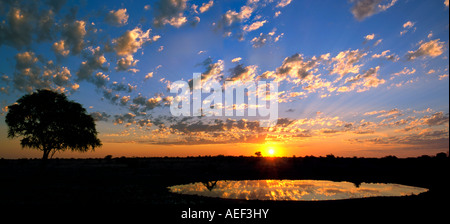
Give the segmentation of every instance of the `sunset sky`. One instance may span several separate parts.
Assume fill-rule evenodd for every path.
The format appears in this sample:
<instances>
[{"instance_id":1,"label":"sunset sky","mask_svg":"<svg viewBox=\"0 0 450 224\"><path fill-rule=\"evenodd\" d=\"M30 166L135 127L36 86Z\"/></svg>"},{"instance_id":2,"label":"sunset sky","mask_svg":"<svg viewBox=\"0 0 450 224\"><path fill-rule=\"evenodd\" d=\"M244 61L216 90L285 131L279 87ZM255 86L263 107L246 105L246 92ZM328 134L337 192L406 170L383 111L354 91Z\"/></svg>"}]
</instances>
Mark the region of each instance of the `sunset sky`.
<instances>
[{"instance_id":1,"label":"sunset sky","mask_svg":"<svg viewBox=\"0 0 450 224\"><path fill-rule=\"evenodd\" d=\"M29 1L1 0L0 5L0 140L0 158L39 158L43 153L29 149L21 149L20 139L7 139L7 127L4 120L8 107L23 95L39 89L50 89L67 94L70 99L82 104L95 119L103 147L88 153L63 152L54 155L61 158L77 158L113 156L160 156L239 155L250 156L260 150L266 157L272 149L275 156L288 156L323 155L378 157L393 155L400 157L431 155L449 151L449 0L443 0L246 0L208 0L84 1L66 0ZM194 73L201 73L206 77L222 81L233 79L243 81L278 81L279 113L278 125L271 128L260 127L258 118L252 117L173 117L168 107L176 95L169 92L167 87L179 80L191 81Z\"/></svg>"}]
</instances>

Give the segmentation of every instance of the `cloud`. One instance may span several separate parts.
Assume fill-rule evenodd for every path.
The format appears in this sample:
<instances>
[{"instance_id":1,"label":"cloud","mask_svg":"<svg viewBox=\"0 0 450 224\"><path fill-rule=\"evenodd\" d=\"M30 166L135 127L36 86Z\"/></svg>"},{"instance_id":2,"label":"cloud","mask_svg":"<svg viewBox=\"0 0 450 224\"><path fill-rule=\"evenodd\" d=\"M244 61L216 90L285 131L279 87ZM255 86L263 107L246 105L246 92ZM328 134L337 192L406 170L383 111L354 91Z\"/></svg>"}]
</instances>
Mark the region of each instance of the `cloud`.
<instances>
[{"instance_id":1,"label":"cloud","mask_svg":"<svg viewBox=\"0 0 450 224\"><path fill-rule=\"evenodd\" d=\"M415 23L411 22L412 21L407 21L404 25L403 23L403 28L412 28L413 27Z\"/></svg>"},{"instance_id":2,"label":"cloud","mask_svg":"<svg viewBox=\"0 0 450 224\"><path fill-rule=\"evenodd\" d=\"M85 37L87 33L86 28L86 22L82 20L77 20L71 23L67 23L63 24L63 29L61 34L64 40L65 45L69 46L72 53L73 54L75 55L80 54L84 47L84 37Z\"/></svg>"},{"instance_id":3,"label":"cloud","mask_svg":"<svg viewBox=\"0 0 450 224\"><path fill-rule=\"evenodd\" d=\"M332 58L332 61L334 64L333 68L330 73L333 74L338 74L342 76L343 76L349 73L355 73L353 74L359 73L360 68L364 65L358 64L362 58L366 56L368 54L358 49L356 50L350 50L344 51L339 53L336 57Z\"/></svg>"},{"instance_id":4,"label":"cloud","mask_svg":"<svg viewBox=\"0 0 450 224\"><path fill-rule=\"evenodd\" d=\"M30 93L37 89L49 89L61 92L76 91L80 86L76 83L71 82L71 71L66 67L58 67L53 64L53 61L49 61L43 64L43 59L35 55L35 53L30 51L19 53L15 57L16 61L16 70L12 79L14 88L20 91ZM2 91L5 91L10 88L6 88Z\"/></svg>"},{"instance_id":5,"label":"cloud","mask_svg":"<svg viewBox=\"0 0 450 224\"><path fill-rule=\"evenodd\" d=\"M281 11L277 11L276 13L275 11L274 18L280 17L279 16L281 15Z\"/></svg>"},{"instance_id":6,"label":"cloud","mask_svg":"<svg viewBox=\"0 0 450 224\"><path fill-rule=\"evenodd\" d=\"M206 71L201 74L201 80L202 82L215 81L220 82L223 78L224 65L224 61L222 60L218 60L218 61L214 63L212 59L208 58L198 65L201 65L205 67ZM192 90L193 84L193 79L189 80L189 85Z\"/></svg>"},{"instance_id":7,"label":"cloud","mask_svg":"<svg viewBox=\"0 0 450 224\"><path fill-rule=\"evenodd\" d=\"M142 28L136 27L135 29L126 31L123 35L118 38L113 40L114 48L115 51L118 56L124 56L131 55L137 52L146 43L154 40L156 38L150 38L150 33L151 29L149 29L145 32L140 29Z\"/></svg>"},{"instance_id":8,"label":"cloud","mask_svg":"<svg viewBox=\"0 0 450 224\"><path fill-rule=\"evenodd\" d=\"M158 107L161 107L170 105L170 104L173 99L173 97L164 97L164 95L160 93L153 96L155 97L148 98L140 94L132 99L131 99L131 103L132 103L129 108L133 113L137 114L152 110ZM130 101L128 98L127 102Z\"/></svg>"},{"instance_id":9,"label":"cloud","mask_svg":"<svg viewBox=\"0 0 450 224\"><path fill-rule=\"evenodd\" d=\"M393 54L387 54L390 53L390 50L385 50L387 51L384 51L380 54L376 54L372 55L372 58L383 58L387 60L389 60L395 62L399 60L400 59L397 55Z\"/></svg>"},{"instance_id":10,"label":"cloud","mask_svg":"<svg viewBox=\"0 0 450 224\"><path fill-rule=\"evenodd\" d=\"M108 75L101 73L103 72L97 72L95 76L94 75L90 81L92 83L98 88L105 88L108 83L110 79Z\"/></svg>"},{"instance_id":11,"label":"cloud","mask_svg":"<svg viewBox=\"0 0 450 224\"><path fill-rule=\"evenodd\" d=\"M375 34L369 34L371 35L366 35L365 38L366 41L369 41L374 39L375 38Z\"/></svg>"},{"instance_id":12,"label":"cloud","mask_svg":"<svg viewBox=\"0 0 450 224\"><path fill-rule=\"evenodd\" d=\"M126 114L114 115L114 124L118 124L131 123L133 122L135 117L136 117L136 115L132 113L128 113Z\"/></svg>"},{"instance_id":13,"label":"cloud","mask_svg":"<svg viewBox=\"0 0 450 224\"><path fill-rule=\"evenodd\" d=\"M195 26L194 27L199 23L200 23L201 20L200 17L196 16L192 18L190 22L191 26Z\"/></svg>"},{"instance_id":14,"label":"cloud","mask_svg":"<svg viewBox=\"0 0 450 224\"><path fill-rule=\"evenodd\" d=\"M411 22L412 21L407 21L407 22L403 24L403 26L404 30L400 32L400 35L404 35L406 33L412 28L414 27L415 23ZM414 28L414 32L416 29L417 28Z\"/></svg>"},{"instance_id":15,"label":"cloud","mask_svg":"<svg viewBox=\"0 0 450 224\"><path fill-rule=\"evenodd\" d=\"M239 63L242 59L241 57L238 57L231 60L233 61L231 62L235 63Z\"/></svg>"},{"instance_id":16,"label":"cloud","mask_svg":"<svg viewBox=\"0 0 450 224\"><path fill-rule=\"evenodd\" d=\"M299 54L295 54L291 56L286 58L285 58L281 66L276 69L275 73L269 75L269 77L274 76L278 82L279 81L289 78L289 77L295 79L292 81L297 82L296 80L301 80L314 73L315 68L318 66L321 59L314 57L310 59L305 59L303 55Z\"/></svg>"},{"instance_id":17,"label":"cloud","mask_svg":"<svg viewBox=\"0 0 450 224\"><path fill-rule=\"evenodd\" d=\"M253 38L251 41L253 48L259 48L264 46L268 43L274 42L278 42L284 35L284 33L281 34L277 36L275 36L275 31L271 31L273 32L269 32L268 34L260 33L260 36L258 37Z\"/></svg>"},{"instance_id":18,"label":"cloud","mask_svg":"<svg viewBox=\"0 0 450 224\"><path fill-rule=\"evenodd\" d=\"M127 13L127 9L118 9L117 11L111 10L105 18L105 20L108 24L119 27L127 24L129 16Z\"/></svg>"},{"instance_id":19,"label":"cloud","mask_svg":"<svg viewBox=\"0 0 450 224\"><path fill-rule=\"evenodd\" d=\"M144 80L147 80L153 77L154 73L152 72L148 73L147 74L144 78Z\"/></svg>"},{"instance_id":20,"label":"cloud","mask_svg":"<svg viewBox=\"0 0 450 224\"><path fill-rule=\"evenodd\" d=\"M377 115L377 118L381 118L390 117L396 118L403 115L399 109L395 108L388 111L384 110L368 112L363 115L367 116L370 116Z\"/></svg>"},{"instance_id":21,"label":"cloud","mask_svg":"<svg viewBox=\"0 0 450 224\"><path fill-rule=\"evenodd\" d=\"M276 7L281 8L285 7L290 4L292 0L280 0L278 4L277 3Z\"/></svg>"},{"instance_id":22,"label":"cloud","mask_svg":"<svg viewBox=\"0 0 450 224\"><path fill-rule=\"evenodd\" d=\"M129 100L130 102L130 96L123 96L120 100L120 105L125 106L128 102Z\"/></svg>"},{"instance_id":23,"label":"cloud","mask_svg":"<svg viewBox=\"0 0 450 224\"><path fill-rule=\"evenodd\" d=\"M265 20L261 21L257 21L253 23L250 25L246 25L243 27L243 31L248 32L250 32L258 29L262 27L267 21Z\"/></svg>"},{"instance_id":24,"label":"cloud","mask_svg":"<svg viewBox=\"0 0 450 224\"><path fill-rule=\"evenodd\" d=\"M410 69L406 67L404 67L402 71L392 74L393 77L391 79L395 76L408 75L414 74L416 71L417 70L413 68L411 69Z\"/></svg>"},{"instance_id":25,"label":"cloud","mask_svg":"<svg viewBox=\"0 0 450 224\"><path fill-rule=\"evenodd\" d=\"M172 135L178 136L176 138L168 139L159 138L154 140L154 144L189 144L193 145L208 144L239 143L263 143L266 141L267 133L265 133L266 128L259 127L259 121L251 121L244 119L237 120L231 119L222 120L218 119L202 120L191 118L173 118L159 117L153 120L153 123L159 127L158 129L152 131L152 134L158 135L164 133L165 137Z\"/></svg>"},{"instance_id":26,"label":"cloud","mask_svg":"<svg viewBox=\"0 0 450 224\"><path fill-rule=\"evenodd\" d=\"M86 80L87 81L92 81L92 75L95 71L99 70L106 71L108 70L108 67L104 65L107 61L103 53L100 48L101 47L97 47L95 48L89 47L87 52L85 56L86 60L82 62L80 67L77 73L76 74L78 78L78 81Z\"/></svg>"},{"instance_id":27,"label":"cloud","mask_svg":"<svg viewBox=\"0 0 450 224\"><path fill-rule=\"evenodd\" d=\"M52 46L53 51L58 55L65 56L67 56L70 52L70 51L67 47L64 40L60 40L60 41L54 43Z\"/></svg>"},{"instance_id":28,"label":"cloud","mask_svg":"<svg viewBox=\"0 0 450 224\"><path fill-rule=\"evenodd\" d=\"M121 91L130 93L138 87L136 86L132 86L131 84L127 84L123 83L113 82L111 86L111 89L114 91Z\"/></svg>"},{"instance_id":29,"label":"cloud","mask_svg":"<svg viewBox=\"0 0 450 224\"><path fill-rule=\"evenodd\" d=\"M187 17L184 16L184 12L187 8L187 0L160 0L157 4L156 2L155 11L156 15L154 21L154 25L160 27L164 26L168 24L175 27L179 28L187 22Z\"/></svg>"},{"instance_id":30,"label":"cloud","mask_svg":"<svg viewBox=\"0 0 450 224\"><path fill-rule=\"evenodd\" d=\"M445 116L443 112L436 112L436 113L430 116L425 116L422 120L425 125L432 126L437 126L447 124L447 126L449 122L449 118L448 114L446 115Z\"/></svg>"},{"instance_id":31,"label":"cloud","mask_svg":"<svg viewBox=\"0 0 450 224\"><path fill-rule=\"evenodd\" d=\"M203 3L201 7L199 9L200 13L203 13L207 11L214 5L214 1L212 0L211 0L207 3Z\"/></svg>"},{"instance_id":32,"label":"cloud","mask_svg":"<svg viewBox=\"0 0 450 224\"><path fill-rule=\"evenodd\" d=\"M379 79L378 76L378 72L380 68L378 65L376 68L371 68L364 73L365 74L360 74L356 76L347 78L345 81L346 86L343 86L339 87L337 91L340 92L349 92L353 90L357 89L358 92L363 92L368 90L371 88L375 88L382 84L386 82L384 79Z\"/></svg>"},{"instance_id":33,"label":"cloud","mask_svg":"<svg viewBox=\"0 0 450 224\"><path fill-rule=\"evenodd\" d=\"M122 58L117 61L117 65L116 70L119 71L126 71L130 69L130 67L132 67L136 66L137 62L139 62L139 60L135 60L132 55L127 55L127 56Z\"/></svg>"},{"instance_id":34,"label":"cloud","mask_svg":"<svg viewBox=\"0 0 450 224\"><path fill-rule=\"evenodd\" d=\"M255 48L259 48L265 45L268 41L268 38L271 36L261 33L259 37L256 37L251 40L252 46Z\"/></svg>"},{"instance_id":35,"label":"cloud","mask_svg":"<svg viewBox=\"0 0 450 224\"><path fill-rule=\"evenodd\" d=\"M241 11L239 13L233 10L228 10L222 17L222 23L226 26L230 26L234 24L235 23L239 23L249 19L252 14L254 10L252 7L246 5L241 7Z\"/></svg>"},{"instance_id":36,"label":"cloud","mask_svg":"<svg viewBox=\"0 0 450 224\"><path fill-rule=\"evenodd\" d=\"M381 0L353 0L351 1L356 3L354 5L351 9L351 11L355 18L360 21L364 20L366 18L378 13L385 11L394 5L398 1L396 0L391 0L389 4L384 5L380 4L387 1Z\"/></svg>"},{"instance_id":37,"label":"cloud","mask_svg":"<svg viewBox=\"0 0 450 224\"><path fill-rule=\"evenodd\" d=\"M244 39L244 34L242 28L241 30L242 23L246 22L252 15L255 10L256 10L257 6L256 2L248 1L247 4L241 7L239 12L238 12L234 10L229 10L224 14L222 16L218 23L217 22L216 29L221 29L224 33L224 36L229 37L233 35L233 30L238 30L236 35L240 41ZM247 25L248 30L250 26Z\"/></svg>"},{"instance_id":38,"label":"cloud","mask_svg":"<svg viewBox=\"0 0 450 224\"><path fill-rule=\"evenodd\" d=\"M407 60L414 60L421 57L430 57L434 58L439 56L443 54L444 50L444 42L440 42L440 38L435 40L431 40L427 42L421 44L420 46L417 50L413 51L408 51L408 53L406 56Z\"/></svg>"},{"instance_id":39,"label":"cloud","mask_svg":"<svg viewBox=\"0 0 450 224\"><path fill-rule=\"evenodd\" d=\"M111 116L104 112L94 112L89 114L93 117L94 121L103 121L107 122L108 120Z\"/></svg>"},{"instance_id":40,"label":"cloud","mask_svg":"<svg viewBox=\"0 0 450 224\"><path fill-rule=\"evenodd\" d=\"M38 64L39 60L36 56L34 52L28 51L27 52L19 53L15 55L16 63L16 71L13 79L14 87L20 91L31 93L35 89L46 88L50 88L50 82L49 77L43 78L41 75L42 71Z\"/></svg>"},{"instance_id":41,"label":"cloud","mask_svg":"<svg viewBox=\"0 0 450 224\"><path fill-rule=\"evenodd\" d=\"M31 45L34 39L38 41L51 40L53 36L54 24L54 12L51 10L37 9L35 4L32 2L25 2L22 4L14 4L18 2L10 1L1 6L5 8L3 10L9 9L0 25L0 46L4 44L8 45L20 50Z\"/></svg>"},{"instance_id":42,"label":"cloud","mask_svg":"<svg viewBox=\"0 0 450 224\"><path fill-rule=\"evenodd\" d=\"M233 68L229 69L231 74L228 78L228 80L234 81L238 81L245 82L254 81L255 79L258 66L254 65L247 66L245 67L241 64L239 64Z\"/></svg>"},{"instance_id":43,"label":"cloud","mask_svg":"<svg viewBox=\"0 0 450 224\"><path fill-rule=\"evenodd\" d=\"M55 72L52 76L53 76L53 81L56 85L61 86L65 86L70 83L71 74L70 70L66 67L62 67L61 71L59 71ZM50 75L49 73L48 75Z\"/></svg>"}]
</instances>

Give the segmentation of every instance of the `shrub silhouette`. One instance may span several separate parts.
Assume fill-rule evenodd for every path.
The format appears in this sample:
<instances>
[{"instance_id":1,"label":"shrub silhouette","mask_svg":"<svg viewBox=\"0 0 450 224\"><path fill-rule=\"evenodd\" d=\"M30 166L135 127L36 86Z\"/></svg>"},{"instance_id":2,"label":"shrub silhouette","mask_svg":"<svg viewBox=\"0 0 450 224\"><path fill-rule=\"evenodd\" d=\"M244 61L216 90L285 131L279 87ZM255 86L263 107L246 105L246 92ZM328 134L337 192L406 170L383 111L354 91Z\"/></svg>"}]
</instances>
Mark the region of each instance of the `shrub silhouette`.
<instances>
[{"instance_id":1,"label":"shrub silhouette","mask_svg":"<svg viewBox=\"0 0 450 224\"><path fill-rule=\"evenodd\" d=\"M91 148L93 150L97 147L101 147L101 142L97 137L97 133L94 120L79 103L69 101L65 95L48 90L39 90L31 94L24 95L14 104L8 107L8 113L5 120L8 127L8 138L14 138L22 136L21 142L21 146L36 149L43 151L43 161L47 160L49 155L53 156L54 152L68 150L86 152Z\"/></svg>"}]
</instances>

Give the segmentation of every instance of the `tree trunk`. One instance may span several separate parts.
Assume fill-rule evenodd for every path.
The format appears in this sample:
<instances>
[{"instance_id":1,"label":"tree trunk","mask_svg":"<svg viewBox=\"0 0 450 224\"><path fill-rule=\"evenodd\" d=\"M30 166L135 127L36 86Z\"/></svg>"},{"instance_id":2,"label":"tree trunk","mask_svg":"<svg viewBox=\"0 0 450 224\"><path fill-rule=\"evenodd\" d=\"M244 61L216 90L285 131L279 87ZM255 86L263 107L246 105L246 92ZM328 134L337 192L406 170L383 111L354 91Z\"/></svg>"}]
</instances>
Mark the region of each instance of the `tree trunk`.
<instances>
[{"instance_id":1,"label":"tree trunk","mask_svg":"<svg viewBox=\"0 0 450 224\"><path fill-rule=\"evenodd\" d=\"M43 157L42 160L44 161L48 160L48 156L49 156L51 150L48 150L44 149Z\"/></svg>"},{"instance_id":2,"label":"tree trunk","mask_svg":"<svg viewBox=\"0 0 450 224\"><path fill-rule=\"evenodd\" d=\"M45 148L43 152L42 163L42 168L45 168L47 164L48 157L50 153L51 150L46 149Z\"/></svg>"}]
</instances>

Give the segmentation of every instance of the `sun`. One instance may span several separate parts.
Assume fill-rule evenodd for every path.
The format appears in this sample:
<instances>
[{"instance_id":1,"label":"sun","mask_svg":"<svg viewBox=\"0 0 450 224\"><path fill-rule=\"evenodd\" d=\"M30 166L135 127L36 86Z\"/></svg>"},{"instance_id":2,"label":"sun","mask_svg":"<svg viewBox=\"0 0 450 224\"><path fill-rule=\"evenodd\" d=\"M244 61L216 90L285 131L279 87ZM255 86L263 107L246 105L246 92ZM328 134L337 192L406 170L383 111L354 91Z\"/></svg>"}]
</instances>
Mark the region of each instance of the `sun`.
<instances>
[{"instance_id":1,"label":"sun","mask_svg":"<svg viewBox=\"0 0 450 224\"><path fill-rule=\"evenodd\" d=\"M270 156L274 156L275 154L275 150L271 148L268 150L268 152Z\"/></svg>"}]
</instances>

